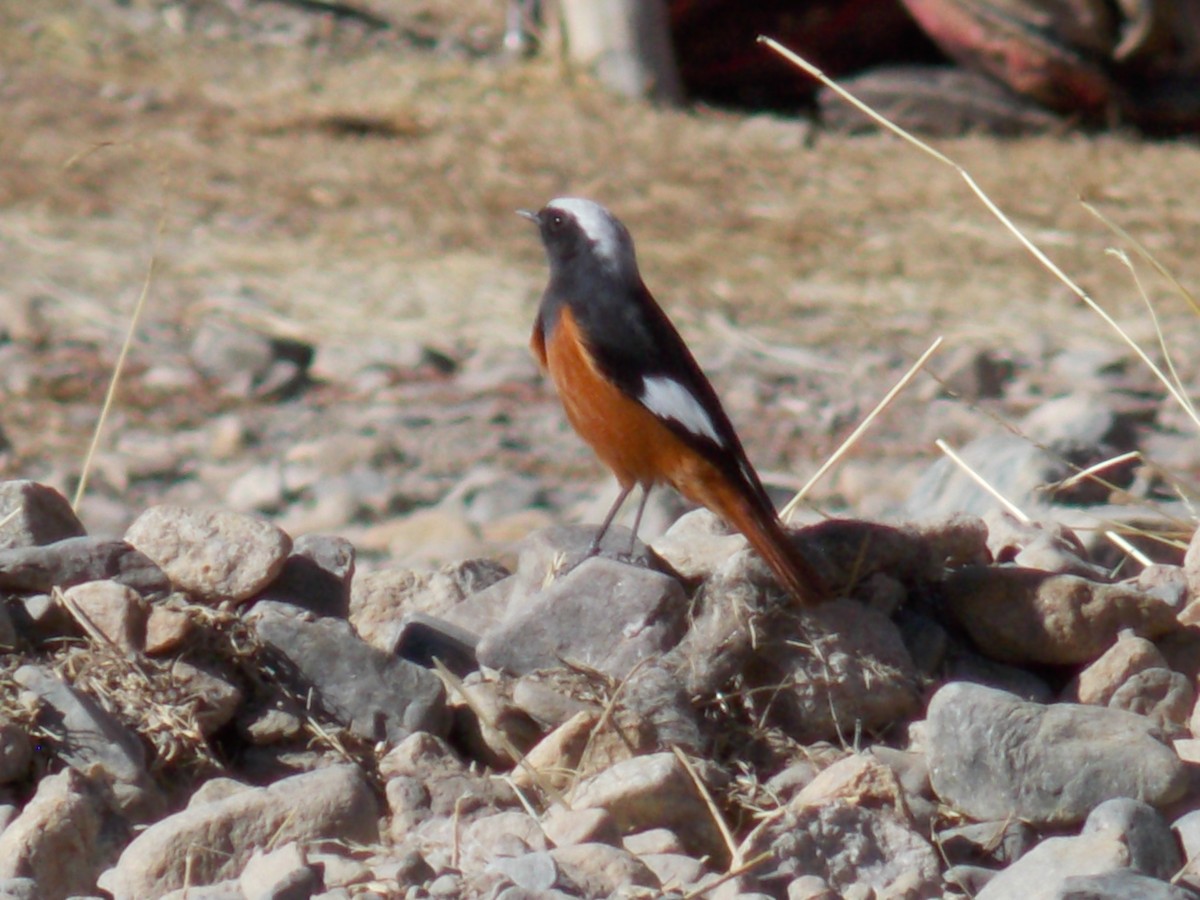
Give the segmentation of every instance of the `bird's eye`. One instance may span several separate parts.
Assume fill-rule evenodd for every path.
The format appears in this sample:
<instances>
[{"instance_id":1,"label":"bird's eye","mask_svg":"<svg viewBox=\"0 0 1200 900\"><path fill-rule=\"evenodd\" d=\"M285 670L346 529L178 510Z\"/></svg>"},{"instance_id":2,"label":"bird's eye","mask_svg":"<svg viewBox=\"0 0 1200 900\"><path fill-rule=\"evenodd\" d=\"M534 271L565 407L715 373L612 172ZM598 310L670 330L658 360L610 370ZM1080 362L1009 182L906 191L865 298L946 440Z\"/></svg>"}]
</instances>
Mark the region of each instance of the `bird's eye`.
<instances>
[{"instance_id":1,"label":"bird's eye","mask_svg":"<svg viewBox=\"0 0 1200 900\"><path fill-rule=\"evenodd\" d=\"M564 227L566 220L565 216L560 213L553 213L549 219L548 226L551 231L559 231Z\"/></svg>"}]
</instances>

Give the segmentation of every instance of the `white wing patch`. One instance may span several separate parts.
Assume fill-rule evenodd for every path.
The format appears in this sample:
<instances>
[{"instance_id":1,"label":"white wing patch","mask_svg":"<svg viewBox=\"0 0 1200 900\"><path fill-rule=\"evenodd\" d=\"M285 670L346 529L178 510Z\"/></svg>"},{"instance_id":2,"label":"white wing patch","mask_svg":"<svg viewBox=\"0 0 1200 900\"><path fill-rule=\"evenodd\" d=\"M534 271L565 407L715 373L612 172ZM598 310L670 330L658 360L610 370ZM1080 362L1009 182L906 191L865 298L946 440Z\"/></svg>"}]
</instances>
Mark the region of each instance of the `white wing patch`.
<instances>
[{"instance_id":1,"label":"white wing patch","mask_svg":"<svg viewBox=\"0 0 1200 900\"><path fill-rule=\"evenodd\" d=\"M554 199L547 204L547 208L560 210L573 216L582 231L593 243L597 254L615 264L622 255L624 243L620 229L611 213L602 206L592 201L580 198L566 197Z\"/></svg>"},{"instance_id":2,"label":"white wing patch","mask_svg":"<svg viewBox=\"0 0 1200 900\"><path fill-rule=\"evenodd\" d=\"M724 447L725 443L718 433L712 420L700 402L679 382L664 376L644 378L640 402L657 416L677 422L693 434L710 440L719 447Z\"/></svg>"}]
</instances>

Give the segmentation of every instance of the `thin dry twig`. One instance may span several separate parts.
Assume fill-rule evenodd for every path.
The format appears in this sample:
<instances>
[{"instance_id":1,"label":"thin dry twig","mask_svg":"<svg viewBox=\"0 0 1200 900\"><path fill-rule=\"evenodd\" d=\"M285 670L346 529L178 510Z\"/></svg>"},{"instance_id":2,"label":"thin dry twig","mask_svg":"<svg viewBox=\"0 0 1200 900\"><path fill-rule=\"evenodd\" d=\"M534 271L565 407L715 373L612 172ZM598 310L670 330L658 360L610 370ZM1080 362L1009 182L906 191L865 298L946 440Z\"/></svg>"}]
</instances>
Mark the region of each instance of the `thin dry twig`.
<instances>
[{"instance_id":1,"label":"thin dry twig","mask_svg":"<svg viewBox=\"0 0 1200 900\"><path fill-rule=\"evenodd\" d=\"M940 335L889 391L837 449L826 460L784 507L780 513L780 517L785 524L789 522L795 511L811 489L857 442L875 420L911 382L941 345L944 340Z\"/></svg>"},{"instance_id":2,"label":"thin dry twig","mask_svg":"<svg viewBox=\"0 0 1200 900\"><path fill-rule=\"evenodd\" d=\"M684 768L704 803L725 844L731 860L730 867L735 869L740 863L737 843L707 787L681 749L676 745L672 745L671 750Z\"/></svg>"},{"instance_id":3,"label":"thin dry twig","mask_svg":"<svg viewBox=\"0 0 1200 900\"><path fill-rule=\"evenodd\" d=\"M1031 518L1015 504L1002 494L967 463L958 453L953 450L945 440L938 438L934 444L978 485L1001 504L1008 511L1021 522L1029 522Z\"/></svg>"},{"instance_id":4,"label":"thin dry twig","mask_svg":"<svg viewBox=\"0 0 1200 900\"><path fill-rule=\"evenodd\" d=\"M162 202L153 240L152 250L140 292L130 319L125 338L120 349L90 443L81 466L80 476L72 502L72 509L77 512L88 483L92 462L99 445L105 423L114 402L116 393L133 340L147 300L159 258L159 251L168 216L167 191L164 177Z\"/></svg>"}]
</instances>

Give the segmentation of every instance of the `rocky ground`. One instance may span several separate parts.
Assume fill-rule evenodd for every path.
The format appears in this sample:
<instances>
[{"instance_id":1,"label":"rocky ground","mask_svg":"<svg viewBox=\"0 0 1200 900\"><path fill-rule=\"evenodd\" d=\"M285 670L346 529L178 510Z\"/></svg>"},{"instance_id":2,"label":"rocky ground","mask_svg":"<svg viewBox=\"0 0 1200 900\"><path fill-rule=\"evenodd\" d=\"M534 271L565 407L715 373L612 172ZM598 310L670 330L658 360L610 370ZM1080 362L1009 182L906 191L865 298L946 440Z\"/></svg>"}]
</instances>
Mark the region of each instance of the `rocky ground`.
<instances>
[{"instance_id":1,"label":"rocky ground","mask_svg":"<svg viewBox=\"0 0 1200 900\"><path fill-rule=\"evenodd\" d=\"M0 182L0 644L0 890L14 897L438 896L1185 897L1200 889L1196 693L1200 661L1200 551L1192 550L1196 423L1114 333L1022 252L950 173L881 138L812 134L804 123L707 109L673 113L610 99L543 60L507 60L495 51L501 24L487 4L421 5L400 41L282 6L102 2L0 10L0 88L7 113ZM659 492L631 558L619 533L605 556L574 567L612 493L607 478L569 431L523 346L544 271L536 238L511 212L569 190L611 204L634 230L648 279L696 349L769 486L784 503L938 334L945 348L800 507L797 536L837 595L812 611L787 608L741 540ZM1074 204L1075 192L1091 195L1191 285L1197 170L1191 146L1067 136L1007 143L970 138L947 145L1018 220L1164 362L1135 285L1102 250L1116 239ZM1195 317L1177 292L1146 276L1185 393L1196 393ZM77 507L70 507L134 300L151 268L148 303ZM1022 512L1005 512L933 446L940 437Z\"/></svg>"}]
</instances>

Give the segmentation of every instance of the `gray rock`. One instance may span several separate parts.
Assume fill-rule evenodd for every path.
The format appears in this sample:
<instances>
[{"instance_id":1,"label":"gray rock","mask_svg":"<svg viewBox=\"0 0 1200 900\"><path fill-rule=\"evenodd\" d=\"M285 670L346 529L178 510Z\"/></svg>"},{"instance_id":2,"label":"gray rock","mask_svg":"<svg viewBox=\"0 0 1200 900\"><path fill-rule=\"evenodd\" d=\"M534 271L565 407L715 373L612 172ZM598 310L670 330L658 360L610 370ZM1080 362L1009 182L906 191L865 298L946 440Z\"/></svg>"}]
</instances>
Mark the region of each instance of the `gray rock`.
<instances>
[{"instance_id":1,"label":"gray rock","mask_svg":"<svg viewBox=\"0 0 1200 900\"><path fill-rule=\"evenodd\" d=\"M211 320L203 322L195 333L190 350L191 362L205 378L216 383L224 393L235 397L284 398L291 396L307 382L307 371L314 353L312 346L288 338L277 338Z\"/></svg>"},{"instance_id":2,"label":"gray rock","mask_svg":"<svg viewBox=\"0 0 1200 900\"><path fill-rule=\"evenodd\" d=\"M36 881L38 898L55 898L92 893L98 875L116 854L118 837L125 837L108 812L102 792L73 768L42 778L34 795L14 822L0 834L0 880L28 877Z\"/></svg>"},{"instance_id":3,"label":"gray rock","mask_svg":"<svg viewBox=\"0 0 1200 900\"><path fill-rule=\"evenodd\" d=\"M291 549L291 539L277 527L263 520L237 513L196 510L178 506L160 505L144 511L126 532L125 539L157 563L175 587L209 603L246 600L258 593L279 575Z\"/></svg>"},{"instance_id":4,"label":"gray rock","mask_svg":"<svg viewBox=\"0 0 1200 900\"><path fill-rule=\"evenodd\" d=\"M971 818L987 821L1015 817L1037 825L1065 825L1081 821L1101 802L1116 797L1134 797L1156 806L1178 800L1187 788L1185 767L1154 726L1144 718L1118 710L1068 704L1042 706L1001 691L965 683L952 683L938 690L929 705L925 728L932 786L943 802Z\"/></svg>"},{"instance_id":5,"label":"gray rock","mask_svg":"<svg viewBox=\"0 0 1200 900\"><path fill-rule=\"evenodd\" d=\"M151 779L146 768L145 751L139 737L119 722L95 701L64 682L54 674L38 666L25 665L16 670L12 678L24 688L34 693L47 708L62 739L56 750L63 762L82 772L101 772L118 808L137 821L150 818L162 808L163 798Z\"/></svg>"},{"instance_id":6,"label":"gray rock","mask_svg":"<svg viewBox=\"0 0 1200 900\"><path fill-rule=\"evenodd\" d=\"M1114 692L1108 704L1111 708L1127 710L1147 717L1166 734L1173 736L1182 736L1187 730L1188 721L1195 703L1195 693L1192 681L1182 674L1162 667L1155 667L1133 674Z\"/></svg>"},{"instance_id":7,"label":"gray rock","mask_svg":"<svg viewBox=\"0 0 1200 900\"><path fill-rule=\"evenodd\" d=\"M1055 900L1196 900L1197 894L1181 886L1147 876L1127 868L1097 875L1076 875L1064 879L1055 896Z\"/></svg>"},{"instance_id":8,"label":"gray rock","mask_svg":"<svg viewBox=\"0 0 1200 900\"><path fill-rule=\"evenodd\" d=\"M294 542L291 553L279 574L256 599L290 603L316 615L346 618L349 614L351 585L355 569L355 547L344 538L328 535L303 535Z\"/></svg>"},{"instance_id":9,"label":"gray rock","mask_svg":"<svg viewBox=\"0 0 1200 900\"><path fill-rule=\"evenodd\" d=\"M1094 661L1116 642L1119 633L1126 629L1151 640L1178 628L1175 611L1160 600L1128 586L1102 584L1074 576L1053 574L1031 569L970 566L952 572L945 582L944 593L949 611L985 655L1004 662L1020 664L1072 665Z\"/></svg>"},{"instance_id":10,"label":"gray rock","mask_svg":"<svg viewBox=\"0 0 1200 900\"><path fill-rule=\"evenodd\" d=\"M515 885L530 891L547 891L555 886L559 876L558 868L551 854L543 850L514 857L500 857L488 864L488 870L502 874Z\"/></svg>"},{"instance_id":11,"label":"gray rock","mask_svg":"<svg viewBox=\"0 0 1200 900\"><path fill-rule=\"evenodd\" d=\"M70 538L83 536L86 532L67 499L55 489L29 480L0 481L0 524L0 550L49 544Z\"/></svg>"},{"instance_id":12,"label":"gray rock","mask_svg":"<svg viewBox=\"0 0 1200 900\"><path fill-rule=\"evenodd\" d=\"M124 541L108 541L84 536L65 539L54 543L0 550L0 590L11 592L48 592L54 587L64 588L91 581L112 580L127 586L146 597L165 595L171 588L165 573L146 555Z\"/></svg>"},{"instance_id":13,"label":"gray rock","mask_svg":"<svg viewBox=\"0 0 1200 900\"><path fill-rule=\"evenodd\" d=\"M940 861L934 848L894 810L864 805L841 798L810 804L798 798L759 824L739 846L739 858L749 860L769 851L771 857L751 874L757 884L778 896L792 880L802 875L817 875L845 897L854 891L866 896L903 896L909 890L914 897L931 897L940 885Z\"/></svg>"},{"instance_id":14,"label":"gray rock","mask_svg":"<svg viewBox=\"0 0 1200 900\"><path fill-rule=\"evenodd\" d=\"M317 703L358 735L369 740L399 741L415 732L445 734L449 724L443 684L434 673L376 649L362 641L347 622L329 617L310 622L288 612L289 606L261 602L254 609L254 629L259 638L288 661L301 692L313 687Z\"/></svg>"},{"instance_id":15,"label":"gray rock","mask_svg":"<svg viewBox=\"0 0 1200 900\"><path fill-rule=\"evenodd\" d=\"M483 633L476 652L481 664L519 675L539 669L562 665L563 660L579 663L618 679L625 677L639 662L670 649L684 633L687 602L679 582L663 574L601 557L589 558L539 592L513 597L505 620Z\"/></svg>"},{"instance_id":16,"label":"gray rock","mask_svg":"<svg viewBox=\"0 0 1200 900\"><path fill-rule=\"evenodd\" d=\"M218 800L193 805L148 827L124 849L115 867L105 872L98 881L101 887L118 897L159 897L188 883L202 886L239 876L256 849L327 839L370 843L378 840L377 809L374 794L359 770L351 765L334 765L281 780L266 788L248 788Z\"/></svg>"},{"instance_id":17,"label":"gray rock","mask_svg":"<svg viewBox=\"0 0 1200 900\"><path fill-rule=\"evenodd\" d=\"M243 897L264 900L309 900L323 885L321 871L309 864L305 853L297 843L291 842L270 851L255 849L240 875L238 882Z\"/></svg>"},{"instance_id":18,"label":"gray rock","mask_svg":"<svg viewBox=\"0 0 1200 900\"><path fill-rule=\"evenodd\" d=\"M1130 867L1139 873L1164 880L1170 880L1184 863L1170 827L1160 813L1148 804L1126 797L1104 801L1089 814L1083 829L1084 834L1104 832L1118 836L1128 848Z\"/></svg>"},{"instance_id":19,"label":"gray rock","mask_svg":"<svg viewBox=\"0 0 1200 900\"><path fill-rule=\"evenodd\" d=\"M395 630L390 651L398 657L427 668L433 668L433 660L437 659L456 675L462 677L477 669L476 654L478 635L444 620L419 612L412 612L405 615Z\"/></svg>"},{"instance_id":20,"label":"gray rock","mask_svg":"<svg viewBox=\"0 0 1200 900\"><path fill-rule=\"evenodd\" d=\"M608 897L632 894L636 888L660 889L659 881L650 868L623 848L602 844L578 844L554 849L549 852L560 871L560 886L585 897Z\"/></svg>"}]
</instances>

